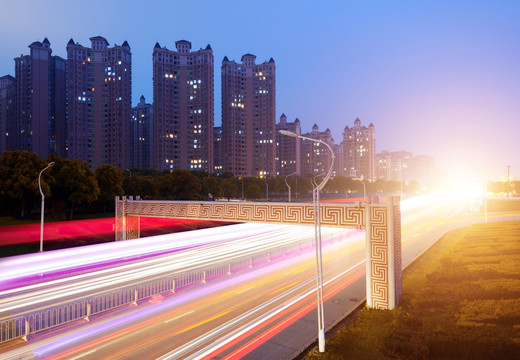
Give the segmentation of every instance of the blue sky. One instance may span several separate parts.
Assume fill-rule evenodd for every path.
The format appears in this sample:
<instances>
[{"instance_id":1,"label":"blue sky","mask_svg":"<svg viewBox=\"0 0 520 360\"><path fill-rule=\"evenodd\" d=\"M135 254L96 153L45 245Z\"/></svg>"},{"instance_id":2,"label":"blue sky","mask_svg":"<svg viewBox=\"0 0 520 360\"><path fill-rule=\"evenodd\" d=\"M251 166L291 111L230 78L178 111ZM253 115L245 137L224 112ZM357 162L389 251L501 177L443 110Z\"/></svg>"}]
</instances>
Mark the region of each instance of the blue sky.
<instances>
[{"instance_id":1,"label":"blue sky","mask_svg":"<svg viewBox=\"0 0 520 360\"><path fill-rule=\"evenodd\" d=\"M155 42L174 50L176 40L185 39L191 41L193 50L212 45L215 58L215 124L220 124L220 65L224 56L238 61L245 52L255 54L259 63L274 57L277 68L277 119L284 112L292 122L298 116L306 133L316 122L322 131L329 127L336 141L341 142L343 128L359 117L363 124L375 123L377 152L406 150L435 157L438 169L454 172L474 173L477 167L494 180L505 174L510 163L513 175L520 179L520 23L520 1L291 1L134 1L25 0L2 3L2 21L0 25L0 74L14 74L14 57L28 53L30 42L49 38L54 55L66 56L65 48L70 37L84 46L90 46L89 37L99 35L106 37L110 44L129 42L133 56L133 105L142 94L152 103L152 53Z\"/></svg>"}]
</instances>

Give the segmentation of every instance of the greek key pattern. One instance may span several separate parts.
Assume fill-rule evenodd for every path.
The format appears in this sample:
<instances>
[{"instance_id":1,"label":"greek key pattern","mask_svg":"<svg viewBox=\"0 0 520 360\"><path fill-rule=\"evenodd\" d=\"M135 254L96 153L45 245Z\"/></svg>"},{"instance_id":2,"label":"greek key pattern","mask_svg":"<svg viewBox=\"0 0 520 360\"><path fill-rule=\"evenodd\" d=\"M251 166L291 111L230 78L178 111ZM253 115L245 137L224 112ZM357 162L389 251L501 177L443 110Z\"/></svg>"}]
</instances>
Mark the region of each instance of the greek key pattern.
<instances>
[{"instance_id":1,"label":"greek key pattern","mask_svg":"<svg viewBox=\"0 0 520 360\"><path fill-rule=\"evenodd\" d=\"M395 269L394 273L395 275L395 290L396 304L399 303L400 299L402 295L402 265L401 242L401 217L400 204L394 204L393 212L394 214L393 234L394 232L394 260L393 258Z\"/></svg>"},{"instance_id":2,"label":"greek key pattern","mask_svg":"<svg viewBox=\"0 0 520 360\"><path fill-rule=\"evenodd\" d=\"M314 224L314 208L312 203L271 203L249 202L201 202L179 201L146 201L142 200L130 201L125 201L124 212L127 217L139 216L160 217L185 218L245 222L260 222L294 224L309 225ZM331 226L365 228L365 207L349 204L325 204L320 204L322 225Z\"/></svg>"},{"instance_id":3,"label":"greek key pattern","mask_svg":"<svg viewBox=\"0 0 520 360\"><path fill-rule=\"evenodd\" d=\"M123 236L123 231L127 231L126 230L123 225L124 219L124 202L121 201L116 198L115 207L115 241L119 241L124 239Z\"/></svg>"},{"instance_id":4,"label":"greek key pattern","mask_svg":"<svg viewBox=\"0 0 520 360\"><path fill-rule=\"evenodd\" d=\"M367 296L370 300L369 307L380 309L388 309L399 301L402 291L401 286L401 217L399 200L390 205L325 203L320 203L321 224L325 226L365 229L369 223L367 242L368 253L367 266ZM116 240L129 239L139 237L139 216L156 217L187 218L238 222L251 222L314 225L314 207L312 203L286 203L234 202L157 201L116 199ZM389 287L395 285L395 289Z\"/></svg>"},{"instance_id":5,"label":"greek key pattern","mask_svg":"<svg viewBox=\"0 0 520 360\"><path fill-rule=\"evenodd\" d=\"M135 216L127 216L126 219L126 239L135 239L139 238L139 217Z\"/></svg>"},{"instance_id":6,"label":"greek key pattern","mask_svg":"<svg viewBox=\"0 0 520 360\"><path fill-rule=\"evenodd\" d=\"M372 303L368 306L379 309L389 309L389 288L388 235L388 212L386 206L370 206L370 227L371 237L368 244L370 253L369 264L371 273L370 284L372 296Z\"/></svg>"}]
</instances>

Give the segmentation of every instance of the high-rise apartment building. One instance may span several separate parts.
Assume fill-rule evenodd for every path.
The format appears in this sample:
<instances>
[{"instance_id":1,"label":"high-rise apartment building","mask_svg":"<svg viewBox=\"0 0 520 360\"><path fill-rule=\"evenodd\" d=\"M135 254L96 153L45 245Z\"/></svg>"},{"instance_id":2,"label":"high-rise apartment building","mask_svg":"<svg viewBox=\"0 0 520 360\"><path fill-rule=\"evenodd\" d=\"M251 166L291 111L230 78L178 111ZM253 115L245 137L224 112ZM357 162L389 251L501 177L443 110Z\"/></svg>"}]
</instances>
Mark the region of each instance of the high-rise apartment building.
<instances>
[{"instance_id":1,"label":"high-rise apartment building","mask_svg":"<svg viewBox=\"0 0 520 360\"><path fill-rule=\"evenodd\" d=\"M332 175L333 177L338 176L344 176L344 163L343 150L343 146L340 144L333 143L331 146L335 156Z\"/></svg>"},{"instance_id":2,"label":"high-rise apartment building","mask_svg":"<svg viewBox=\"0 0 520 360\"><path fill-rule=\"evenodd\" d=\"M359 177L363 176L366 179L371 181L376 179L375 166L375 127L371 122L368 127L362 125L358 117L354 122L354 126L350 128L346 126L343 132L343 142L344 172L345 176L354 177Z\"/></svg>"},{"instance_id":3,"label":"high-rise apartment building","mask_svg":"<svg viewBox=\"0 0 520 360\"><path fill-rule=\"evenodd\" d=\"M435 168L435 160L433 157L425 155L416 155L409 159L407 165L407 172L403 175L405 181L415 180L421 183L421 184L430 185L434 184L437 179L438 174Z\"/></svg>"},{"instance_id":4,"label":"high-rise apartment building","mask_svg":"<svg viewBox=\"0 0 520 360\"><path fill-rule=\"evenodd\" d=\"M136 106L132 108L131 123L131 168L144 169L148 169L152 168L152 164L153 124L153 108L152 104L147 104L144 96L141 96L140 101Z\"/></svg>"},{"instance_id":5,"label":"high-rise apartment building","mask_svg":"<svg viewBox=\"0 0 520 360\"><path fill-rule=\"evenodd\" d=\"M222 84L222 125L223 147L223 172L231 172L236 176L243 176L266 177L276 175L276 134L276 67L273 58L261 64L255 64L256 56L251 54L244 54L241 59L241 64L224 57L221 68Z\"/></svg>"},{"instance_id":6,"label":"high-rise apartment building","mask_svg":"<svg viewBox=\"0 0 520 360\"><path fill-rule=\"evenodd\" d=\"M285 114L281 114L279 123L276 126L276 176L285 176L293 174L301 175L301 139L287 136L280 133L279 131L282 130L290 131L298 135L301 135L301 128L299 119L296 118L294 122L287 122L287 118Z\"/></svg>"},{"instance_id":7,"label":"high-rise apartment building","mask_svg":"<svg viewBox=\"0 0 520 360\"><path fill-rule=\"evenodd\" d=\"M210 45L197 51L191 51L191 41L181 40L175 43L176 51L170 50L156 43L153 52L154 137L154 166L156 170L174 169L203 170L210 173L214 171L213 158L214 89L214 57Z\"/></svg>"},{"instance_id":8,"label":"high-rise apartment building","mask_svg":"<svg viewBox=\"0 0 520 360\"><path fill-rule=\"evenodd\" d=\"M0 153L8 149L6 140L9 135L7 131L7 124L11 124L14 120L14 109L15 105L14 98L14 83L15 79L9 75L4 76L0 77Z\"/></svg>"},{"instance_id":9,"label":"high-rise apartment building","mask_svg":"<svg viewBox=\"0 0 520 360\"><path fill-rule=\"evenodd\" d=\"M122 45L115 45L110 48L108 42L103 36L90 37L91 47L84 47L71 39L67 45L67 123L68 157L85 161L94 169L105 162L126 170L130 165L131 107L131 89L132 57L129 44L125 40Z\"/></svg>"},{"instance_id":10,"label":"high-rise apartment building","mask_svg":"<svg viewBox=\"0 0 520 360\"><path fill-rule=\"evenodd\" d=\"M314 176L323 174L323 176L327 173L331 165L332 157L328 148L323 144L309 140L302 140L301 151L301 171L303 176ZM317 124L314 124L311 132L302 135L306 137L319 140L324 142L333 148L334 140L332 137L330 129L327 128L324 132L320 132Z\"/></svg>"},{"instance_id":11,"label":"high-rise apartment building","mask_svg":"<svg viewBox=\"0 0 520 360\"><path fill-rule=\"evenodd\" d=\"M214 147L214 173L217 174L222 174L223 170L222 161L223 163L222 154L222 128L221 126L219 127L214 127L214 137L213 141Z\"/></svg>"},{"instance_id":12,"label":"high-rise apartment building","mask_svg":"<svg viewBox=\"0 0 520 360\"><path fill-rule=\"evenodd\" d=\"M14 59L15 63L15 114L12 122L6 124L7 142L6 146L10 150L26 150L36 153L44 159L51 153L55 153L61 156L65 156L65 129L66 123L65 100L65 85L66 65L65 60L57 56L53 56L49 41L46 37L42 42L37 41L29 45L30 55L22 55Z\"/></svg>"},{"instance_id":13,"label":"high-rise apartment building","mask_svg":"<svg viewBox=\"0 0 520 360\"><path fill-rule=\"evenodd\" d=\"M384 151L376 155L375 161L376 178L386 181L393 180L394 175L392 170L393 168L392 158L390 152Z\"/></svg>"}]
</instances>

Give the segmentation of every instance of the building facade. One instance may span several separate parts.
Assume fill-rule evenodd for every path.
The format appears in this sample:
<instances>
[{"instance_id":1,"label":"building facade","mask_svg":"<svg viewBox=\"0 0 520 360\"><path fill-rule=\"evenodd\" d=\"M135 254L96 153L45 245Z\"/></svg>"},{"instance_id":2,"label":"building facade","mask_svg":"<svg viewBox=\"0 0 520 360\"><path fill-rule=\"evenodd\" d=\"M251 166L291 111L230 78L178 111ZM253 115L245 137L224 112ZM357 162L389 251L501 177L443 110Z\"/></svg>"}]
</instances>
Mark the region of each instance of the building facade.
<instances>
[{"instance_id":1,"label":"building facade","mask_svg":"<svg viewBox=\"0 0 520 360\"><path fill-rule=\"evenodd\" d=\"M9 135L7 129L8 129L7 124L12 124L14 120L15 101L14 100L14 86L15 78L9 75L4 76L0 77L0 153L6 150L8 150L7 145L7 138Z\"/></svg>"},{"instance_id":2,"label":"building facade","mask_svg":"<svg viewBox=\"0 0 520 360\"><path fill-rule=\"evenodd\" d=\"M224 172L230 172L237 176L267 177L276 175L276 134L276 67L273 58L261 64L255 64L256 56L249 54L244 54L241 59L241 64L224 57L221 68L222 84L222 118L223 168Z\"/></svg>"},{"instance_id":3,"label":"building facade","mask_svg":"<svg viewBox=\"0 0 520 360\"><path fill-rule=\"evenodd\" d=\"M323 144L309 140L302 140L301 151L301 172L303 176L314 176L319 175L324 176L328 171L331 165L332 157L328 148ZM330 129L327 128L324 132L320 132L317 124L314 124L311 132L302 135L306 137L319 140L324 142L333 148L334 144L334 140L332 137Z\"/></svg>"},{"instance_id":4,"label":"building facade","mask_svg":"<svg viewBox=\"0 0 520 360\"><path fill-rule=\"evenodd\" d=\"M131 121L131 165L130 163L131 168L142 169L148 169L152 168L152 164L153 124L153 105L146 103L145 96L141 96L140 101L136 106L132 108Z\"/></svg>"},{"instance_id":5,"label":"building facade","mask_svg":"<svg viewBox=\"0 0 520 360\"><path fill-rule=\"evenodd\" d=\"M281 114L279 123L276 126L276 176L287 176L292 174L301 175L301 139L283 135L278 131L283 130L290 131L298 135L301 135L301 128L299 119L297 117L294 122L287 122L287 118L285 114Z\"/></svg>"},{"instance_id":6,"label":"building facade","mask_svg":"<svg viewBox=\"0 0 520 360\"><path fill-rule=\"evenodd\" d=\"M405 177L405 181L415 180L422 184L429 185L434 184L437 179L438 174L435 168L435 160L433 157L425 155L416 155L411 158L408 163L407 171Z\"/></svg>"},{"instance_id":7,"label":"building facade","mask_svg":"<svg viewBox=\"0 0 520 360\"><path fill-rule=\"evenodd\" d=\"M214 173L218 175L223 173L223 167L222 162L223 164L222 153L222 127L220 126L218 127L214 127L214 137L213 141L214 149Z\"/></svg>"},{"instance_id":8,"label":"building facade","mask_svg":"<svg viewBox=\"0 0 520 360\"><path fill-rule=\"evenodd\" d=\"M340 144L333 143L335 144L332 144L332 149L334 153L335 157L333 167L332 177L339 176L344 176L344 163L343 150L343 146Z\"/></svg>"},{"instance_id":9,"label":"building facade","mask_svg":"<svg viewBox=\"0 0 520 360\"><path fill-rule=\"evenodd\" d=\"M61 156L65 156L65 129L66 125L65 96L65 85L66 65L65 60L57 56L53 56L49 41L46 37L42 42L33 42L30 46L30 55L22 55L14 59L15 63L15 75L14 88L15 105L13 121L6 123L6 146L8 150L26 150L36 153L43 158L47 158L51 152Z\"/></svg>"},{"instance_id":10,"label":"building facade","mask_svg":"<svg viewBox=\"0 0 520 360\"><path fill-rule=\"evenodd\" d=\"M200 170L212 173L214 169L213 156L214 92L214 61L213 52L210 45L197 51L191 51L191 42L184 40L175 42L176 51L170 50L156 43L153 52L153 85L154 107L154 166L155 170L176 169Z\"/></svg>"},{"instance_id":11,"label":"building facade","mask_svg":"<svg viewBox=\"0 0 520 360\"><path fill-rule=\"evenodd\" d=\"M358 117L354 122L354 126L350 128L347 126L344 128L342 146L343 144L344 169L344 175L349 177L358 178L362 176L367 180L372 181L376 179L375 166L375 127L371 122L368 127L362 125Z\"/></svg>"},{"instance_id":12,"label":"building facade","mask_svg":"<svg viewBox=\"0 0 520 360\"><path fill-rule=\"evenodd\" d=\"M129 44L125 41L122 45L115 45L109 48L109 43L103 36L90 37L92 47L84 47L71 39L67 45L67 125L68 157L88 162L90 168L95 168L104 163L111 164L124 170L130 166L131 107L132 57Z\"/></svg>"}]
</instances>

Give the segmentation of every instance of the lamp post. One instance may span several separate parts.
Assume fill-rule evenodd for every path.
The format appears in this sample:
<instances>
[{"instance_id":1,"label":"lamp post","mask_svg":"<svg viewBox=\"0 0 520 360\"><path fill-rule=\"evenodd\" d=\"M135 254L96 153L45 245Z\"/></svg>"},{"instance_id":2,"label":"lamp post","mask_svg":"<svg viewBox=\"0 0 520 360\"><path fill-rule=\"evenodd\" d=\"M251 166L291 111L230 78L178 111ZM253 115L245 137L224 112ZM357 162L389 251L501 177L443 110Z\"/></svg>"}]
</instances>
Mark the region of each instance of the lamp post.
<instances>
[{"instance_id":1,"label":"lamp post","mask_svg":"<svg viewBox=\"0 0 520 360\"><path fill-rule=\"evenodd\" d=\"M43 252L43 237L44 217L44 201L45 197L42 191L41 186L41 176L44 171L51 167L56 163L54 162L50 162L39 174L38 181L39 189L41 196L41 219L40 240L40 252Z\"/></svg>"},{"instance_id":2,"label":"lamp post","mask_svg":"<svg viewBox=\"0 0 520 360\"><path fill-rule=\"evenodd\" d=\"M364 175L361 175L360 180L363 185L364 193L363 201L367 202L366 201L366 185L364 181L363 182L364 178Z\"/></svg>"},{"instance_id":3,"label":"lamp post","mask_svg":"<svg viewBox=\"0 0 520 360\"><path fill-rule=\"evenodd\" d=\"M269 199L269 192L268 188L267 175L264 180L265 180L266 190L266 201L270 200Z\"/></svg>"},{"instance_id":4,"label":"lamp post","mask_svg":"<svg viewBox=\"0 0 520 360\"><path fill-rule=\"evenodd\" d=\"M244 178L241 176L239 176L239 180L241 181L242 194L241 195L241 200L244 200Z\"/></svg>"},{"instance_id":5,"label":"lamp post","mask_svg":"<svg viewBox=\"0 0 520 360\"><path fill-rule=\"evenodd\" d=\"M297 174L297 172L293 172L295 173L292 173L286 176L285 179L286 186L288 187L288 202L291 202L291 188L288 183L287 180L290 176Z\"/></svg>"},{"instance_id":6,"label":"lamp post","mask_svg":"<svg viewBox=\"0 0 520 360\"><path fill-rule=\"evenodd\" d=\"M324 353L325 349L324 299L323 294L323 273L322 254L321 231L321 223L320 202L319 194L331 176L335 157L332 148L327 143L320 140L298 135L290 131L284 130L278 131L283 135L302 139L324 144L329 149L331 156L331 164L325 177L320 183L313 186L314 213L315 223L315 233L316 255L317 288L317 300L318 322L318 337L319 351Z\"/></svg>"}]
</instances>

